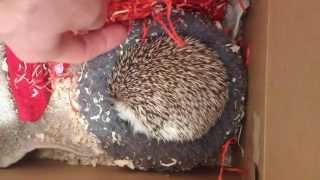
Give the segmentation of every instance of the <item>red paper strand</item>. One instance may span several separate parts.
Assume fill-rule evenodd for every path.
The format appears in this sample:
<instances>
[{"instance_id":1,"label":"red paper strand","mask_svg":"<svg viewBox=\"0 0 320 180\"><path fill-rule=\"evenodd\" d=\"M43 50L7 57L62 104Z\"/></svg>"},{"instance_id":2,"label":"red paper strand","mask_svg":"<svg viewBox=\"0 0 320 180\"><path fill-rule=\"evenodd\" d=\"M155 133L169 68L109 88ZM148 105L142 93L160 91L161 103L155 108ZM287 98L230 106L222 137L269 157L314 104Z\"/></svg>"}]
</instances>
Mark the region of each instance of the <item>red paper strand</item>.
<instances>
[{"instance_id":1,"label":"red paper strand","mask_svg":"<svg viewBox=\"0 0 320 180\"><path fill-rule=\"evenodd\" d=\"M237 139L234 137L228 140L223 144L221 150L222 148L220 155L220 165L218 177L218 180L223 180L223 177L224 171L235 172L241 174L243 173L243 170L238 168L226 168L224 165L224 161L225 163L226 156L231 146L232 145L237 143Z\"/></svg>"}]
</instances>

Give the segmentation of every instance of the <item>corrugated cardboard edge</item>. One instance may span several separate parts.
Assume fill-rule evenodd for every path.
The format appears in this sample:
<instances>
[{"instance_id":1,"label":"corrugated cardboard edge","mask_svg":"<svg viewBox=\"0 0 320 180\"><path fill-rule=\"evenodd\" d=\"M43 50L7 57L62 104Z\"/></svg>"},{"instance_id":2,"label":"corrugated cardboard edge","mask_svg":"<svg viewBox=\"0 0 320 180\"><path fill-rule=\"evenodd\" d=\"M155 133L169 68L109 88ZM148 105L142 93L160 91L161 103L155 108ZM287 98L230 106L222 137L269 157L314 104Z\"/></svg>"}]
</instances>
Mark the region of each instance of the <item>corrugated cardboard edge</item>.
<instances>
[{"instance_id":1,"label":"corrugated cardboard edge","mask_svg":"<svg viewBox=\"0 0 320 180\"><path fill-rule=\"evenodd\" d=\"M258 178L262 179L265 166L265 140L266 116L267 94L266 90L267 74L266 66L267 67L268 52L269 12L269 1L253 0L255 1L251 1L251 6L246 22L246 40L248 41L251 54L248 67L249 69L248 105L247 110L246 130L244 146L246 154L244 163L247 170L244 179L247 180L253 180Z\"/></svg>"}]
</instances>

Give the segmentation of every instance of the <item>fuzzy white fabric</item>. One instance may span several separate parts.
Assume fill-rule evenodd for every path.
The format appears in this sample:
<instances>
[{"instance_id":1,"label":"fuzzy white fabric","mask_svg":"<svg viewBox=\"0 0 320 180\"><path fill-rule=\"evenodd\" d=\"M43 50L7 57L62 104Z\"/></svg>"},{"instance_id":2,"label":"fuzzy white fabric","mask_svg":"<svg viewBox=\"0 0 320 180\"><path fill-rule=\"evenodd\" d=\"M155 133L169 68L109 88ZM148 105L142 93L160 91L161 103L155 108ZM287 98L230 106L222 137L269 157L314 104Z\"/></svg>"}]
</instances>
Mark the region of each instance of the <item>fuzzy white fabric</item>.
<instances>
[{"instance_id":1,"label":"fuzzy white fabric","mask_svg":"<svg viewBox=\"0 0 320 180\"><path fill-rule=\"evenodd\" d=\"M4 126L8 127L11 124L16 122L17 120L16 112L12 98L8 86L7 76L5 71L7 71L7 66L5 60L4 46L0 43L0 127L4 127Z\"/></svg>"},{"instance_id":2,"label":"fuzzy white fabric","mask_svg":"<svg viewBox=\"0 0 320 180\"><path fill-rule=\"evenodd\" d=\"M66 161L70 164L96 165L97 164L110 165L112 161L104 153L99 144L99 140L92 134L87 132L87 121L83 119L79 113L72 110L70 95L75 93L76 89L73 85L72 79L59 80L54 83L55 90L52 95L47 109L42 118L37 123L22 123L19 121L12 96L8 86L7 72L7 66L5 62L4 46L0 45L0 168L5 168L16 162L22 158L28 153L34 150L39 149L37 157L42 158Z\"/></svg>"}]
</instances>

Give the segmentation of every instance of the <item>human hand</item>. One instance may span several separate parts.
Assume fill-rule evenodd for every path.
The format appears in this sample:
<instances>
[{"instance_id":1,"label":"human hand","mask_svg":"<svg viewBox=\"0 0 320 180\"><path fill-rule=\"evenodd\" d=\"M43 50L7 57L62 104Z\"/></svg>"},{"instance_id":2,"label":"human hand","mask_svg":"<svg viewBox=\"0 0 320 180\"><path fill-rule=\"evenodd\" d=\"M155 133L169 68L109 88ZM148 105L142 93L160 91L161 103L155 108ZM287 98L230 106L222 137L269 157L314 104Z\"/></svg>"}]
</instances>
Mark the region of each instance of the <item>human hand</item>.
<instances>
[{"instance_id":1,"label":"human hand","mask_svg":"<svg viewBox=\"0 0 320 180\"><path fill-rule=\"evenodd\" d=\"M102 53L112 49L118 45L126 38L127 34L126 28L118 24L105 26L106 11L109 0L53 0L49 1L39 0L2 0L0 3L0 40L6 43L15 53L20 59L26 62L53 62L80 63L89 60Z\"/></svg>"}]
</instances>

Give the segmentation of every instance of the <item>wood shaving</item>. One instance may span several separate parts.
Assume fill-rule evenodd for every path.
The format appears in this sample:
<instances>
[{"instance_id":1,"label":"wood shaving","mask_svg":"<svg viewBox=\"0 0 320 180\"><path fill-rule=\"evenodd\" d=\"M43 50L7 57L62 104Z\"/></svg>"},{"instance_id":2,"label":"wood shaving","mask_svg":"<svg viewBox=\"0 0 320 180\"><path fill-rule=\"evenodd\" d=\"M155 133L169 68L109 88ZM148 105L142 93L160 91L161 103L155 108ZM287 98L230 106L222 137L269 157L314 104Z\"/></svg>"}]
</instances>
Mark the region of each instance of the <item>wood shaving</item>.
<instances>
[{"instance_id":1,"label":"wood shaving","mask_svg":"<svg viewBox=\"0 0 320 180\"><path fill-rule=\"evenodd\" d=\"M132 160L116 160L115 159L114 164L120 167L127 167L133 170L135 169L135 167Z\"/></svg>"},{"instance_id":2,"label":"wood shaving","mask_svg":"<svg viewBox=\"0 0 320 180\"><path fill-rule=\"evenodd\" d=\"M173 166L177 164L177 160L173 158L169 159L172 161L169 163L165 163L161 161L160 162L161 165L165 167L169 167Z\"/></svg>"}]
</instances>

